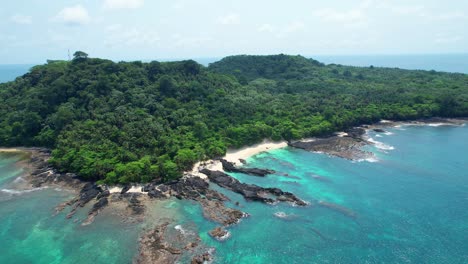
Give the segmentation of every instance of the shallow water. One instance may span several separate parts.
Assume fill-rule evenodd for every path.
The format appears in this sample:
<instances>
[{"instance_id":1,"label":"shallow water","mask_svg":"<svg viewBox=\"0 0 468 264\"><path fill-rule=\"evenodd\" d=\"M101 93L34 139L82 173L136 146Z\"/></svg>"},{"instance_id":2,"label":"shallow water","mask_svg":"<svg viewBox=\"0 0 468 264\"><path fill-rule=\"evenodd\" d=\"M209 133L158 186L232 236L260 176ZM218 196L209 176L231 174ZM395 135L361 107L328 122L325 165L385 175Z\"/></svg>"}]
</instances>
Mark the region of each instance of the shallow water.
<instances>
[{"instance_id":1,"label":"shallow water","mask_svg":"<svg viewBox=\"0 0 468 264\"><path fill-rule=\"evenodd\" d=\"M9 263L129 263L137 250L137 240L140 226L135 224L125 224L118 218L105 212L90 226L81 226L81 221L86 218L87 210L79 210L76 216L70 220L65 218L66 212L53 216L55 206L64 201L73 197L72 192L55 188L46 188L29 191L20 191L15 188L18 178L24 171L15 164L21 159L20 155L0 154L0 263L4 264Z\"/></svg>"},{"instance_id":2,"label":"shallow water","mask_svg":"<svg viewBox=\"0 0 468 264\"><path fill-rule=\"evenodd\" d=\"M260 154L248 159L248 166L272 168L279 173L264 178L238 174L230 174L243 182L252 183L267 187L275 186L294 193L312 204L307 207L296 207L283 203L271 205L245 201L241 196L214 186L213 187L229 196L233 201L228 205L236 208L235 201L240 202L240 209L251 215L228 229L232 235L227 241L219 242L211 238L207 232L217 224L205 220L198 205L189 201L169 200L150 208L152 215L177 218L168 232L198 232L205 244L216 248L216 263L468 263L468 159L465 153L468 149L468 127L440 126L406 126L389 129L389 133L378 134L370 132L368 136L378 143L367 148L376 154L376 162L354 162L321 154L286 148ZM0 263L130 263L137 250L137 238L142 225L124 224L115 216L105 213L98 216L92 225L84 227L64 218L65 213L52 217L53 207L71 196L69 192L50 189L18 194L0 192ZM15 155L0 157L0 189L7 189L22 171L15 164ZM81 210L75 218L84 219L86 211Z\"/></svg>"},{"instance_id":3,"label":"shallow water","mask_svg":"<svg viewBox=\"0 0 468 264\"><path fill-rule=\"evenodd\" d=\"M409 126L401 129L395 128L389 130L393 133L380 134L370 133L369 136L380 143L367 148L376 154L377 162L354 162L321 154L286 148L255 156L248 160L248 166L270 168L287 175L272 175L262 178L239 174L230 174L243 182L253 183L263 186L275 186L294 193L312 203L307 208L293 207L288 204L266 205L245 201L238 195L225 191L233 200L241 203L240 209L252 215L239 224L230 228L232 236L227 242L217 242L204 234L215 225L200 218L197 212L188 212L199 225L205 242L217 248L217 263L468 263L468 257L468 165L468 127L451 127ZM330 207L320 205L319 201L330 203Z\"/></svg>"}]
</instances>

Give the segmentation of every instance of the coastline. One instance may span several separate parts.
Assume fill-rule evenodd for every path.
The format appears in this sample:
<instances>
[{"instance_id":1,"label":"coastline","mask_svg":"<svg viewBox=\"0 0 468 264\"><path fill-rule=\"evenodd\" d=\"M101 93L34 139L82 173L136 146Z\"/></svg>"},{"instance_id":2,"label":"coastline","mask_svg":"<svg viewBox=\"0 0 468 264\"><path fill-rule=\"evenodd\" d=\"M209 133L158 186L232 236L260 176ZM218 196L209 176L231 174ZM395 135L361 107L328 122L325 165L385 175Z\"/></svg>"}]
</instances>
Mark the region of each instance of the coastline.
<instances>
[{"instance_id":1,"label":"coastline","mask_svg":"<svg viewBox=\"0 0 468 264\"><path fill-rule=\"evenodd\" d=\"M241 166L245 160L251 157L260 153L283 148L288 146L288 143L285 141L273 141L265 139L263 142L248 146L237 149L229 149L226 153L221 159L225 160L232 163L237 166ZM214 171L219 171L224 172L223 167L221 161L218 159L210 159L212 160L202 161L198 162L194 165L192 170L184 172L184 175L189 176L194 176L199 177L203 179L207 179L206 175L200 172L201 170L206 169Z\"/></svg>"},{"instance_id":2,"label":"coastline","mask_svg":"<svg viewBox=\"0 0 468 264\"><path fill-rule=\"evenodd\" d=\"M226 234L230 234L229 226L237 224L240 220L249 215L241 211L223 206L225 197L215 193L208 194L209 199L191 196L190 192L205 193L209 189L208 180L214 184L224 183L226 178L219 178L218 182L199 171L204 169L224 171L220 160L210 160L197 163L192 171L183 173L186 177L179 180L181 186L172 187L179 183L155 184L149 186L155 188L156 194L161 193L167 198L156 196L150 194L148 185L138 184L123 186L83 186L86 182L70 181L67 175L56 176L55 180L42 183L54 186L63 184L72 190L80 193L80 197L84 194L90 198L86 203L74 200L64 203L62 210L67 206L72 207L72 212L88 202L94 202L93 209L88 213L90 217L81 223L85 225L91 224L95 217L103 210L107 213L111 211L122 217L126 221L147 222L151 214L157 215L161 213L151 201L155 202L160 206L159 202L171 197L199 202L205 210L203 213L206 219L216 222L220 225L211 231L220 231L219 234L213 235L214 239L220 239L227 238ZM186 248L166 247L166 241L171 238L165 237L167 227L177 229L182 235L183 232L172 226L176 223L170 219L164 219L168 221L151 222L142 233L138 258L137 262L144 263L151 259L170 259L170 264L179 259L181 254L192 252L193 248ZM289 146L286 141L276 142L265 140L260 143L238 149L229 149L223 159L236 165L242 165L244 160L260 153L283 148ZM46 167L38 167L32 160L33 156L49 150L38 148L0 148L0 153L24 153L30 155L20 161L19 165L24 166L26 172L29 176L29 180L34 180L34 177L48 177L54 174L49 170L33 172ZM419 125L436 126L447 125L452 126L465 124L468 119L457 119L458 123L451 119L447 123L437 119L432 122L410 121L392 121L382 120L371 125L363 125L358 128L366 132L375 129L408 125ZM314 138L302 139L303 142L311 143L325 139L333 138L355 140L361 139L368 142L365 144L374 144L365 138L365 134L358 134L355 128L340 132L335 132L333 136L326 138ZM323 202L318 205L332 208L354 217L349 212L332 204ZM197 250L197 254L203 254L208 259L207 250L202 244ZM194 243L200 243L199 237L195 236L188 239ZM214 216L221 212L228 217L218 219ZM337 141L325 141L321 144L335 144ZM67 178L60 182L54 181L66 176ZM122 188L130 188L122 194ZM156 247L151 241L159 241ZM234 183L234 187L239 186L243 183ZM199 176L205 180L203 181L193 176ZM68 214L66 218L71 218L74 214ZM284 192L278 200L284 199ZM221 187L229 189L230 185ZM170 230L166 235L171 236ZM334 155L328 151L327 155ZM155 256L156 252L163 252ZM45 159L42 165L47 164ZM240 190L234 188L230 191ZM88 193L93 192L92 196Z\"/></svg>"}]
</instances>

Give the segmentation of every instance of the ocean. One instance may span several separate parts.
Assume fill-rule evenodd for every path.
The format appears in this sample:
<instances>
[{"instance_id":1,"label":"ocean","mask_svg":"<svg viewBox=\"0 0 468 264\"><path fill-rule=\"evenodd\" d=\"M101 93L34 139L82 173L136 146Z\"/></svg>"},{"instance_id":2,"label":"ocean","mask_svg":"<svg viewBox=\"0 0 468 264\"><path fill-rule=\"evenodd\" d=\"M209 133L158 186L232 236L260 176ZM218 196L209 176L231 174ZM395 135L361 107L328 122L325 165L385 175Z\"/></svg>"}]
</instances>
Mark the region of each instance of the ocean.
<instances>
[{"instance_id":1,"label":"ocean","mask_svg":"<svg viewBox=\"0 0 468 264\"><path fill-rule=\"evenodd\" d=\"M0 83L2 83L15 80L15 78L21 76L29 71L31 67L35 66L31 64L0 64Z\"/></svg>"},{"instance_id":2,"label":"ocean","mask_svg":"<svg viewBox=\"0 0 468 264\"><path fill-rule=\"evenodd\" d=\"M331 63L346 65L364 67L368 67L372 65L378 67L386 67L407 69L416 70L432 70L450 72L464 73L468 74L468 54L429 54L425 55L308 55L307 57L315 59L326 64L333 64ZM0 83L12 81L17 77L26 73L35 65L29 64L15 64L5 65L0 64ZM199 63L206 66L217 61L223 58L194 58ZM162 61L171 61L171 59L159 59Z\"/></svg>"},{"instance_id":3,"label":"ocean","mask_svg":"<svg viewBox=\"0 0 468 264\"><path fill-rule=\"evenodd\" d=\"M433 70L447 72L468 73L468 54L426 54L414 55L408 54L410 55L328 55L308 56L310 57L324 63L329 64L333 63L338 64L364 67L368 67L372 65L376 67L383 67L398 68L416 70Z\"/></svg>"},{"instance_id":4,"label":"ocean","mask_svg":"<svg viewBox=\"0 0 468 264\"><path fill-rule=\"evenodd\" d=\"M252 215L229 229L232 235L228 241L221 243L214 241L204 234L215 225L199 218L199 212L193 212L188 207L187 212L200 228L205 242L217 248L218 263L451 263L468 263L467 231L468 223L468 165L466 154L468 147L468 127L438 126L403 126L390 129L385 135L371 132L367 135L378 144L367 148L376 154L376 160L355 162L322 154L287 148L257 155L247 160L248 166L273 169L280 173L263 178L231 173L238 180L266 187L277 187L295 194L312 204L307 207L295 207L288 204L267 205L244 201L241 196L219 189L234 201L240 202L240 209ZM325 202L340 208L334 209L319 204Z\"/></svg>"},{"instance_id":5,"label":"ocean","mask_svg":"<svg viewBox=\"0 0 468 264\"><path fill-rule=\"evenodd\" d=\"M268 205L245 201L241 196L213 185L212 187L230 197L232 201L227 205L251 214L238 224L228 228L232 236L227 241L218 242L207 234L216 224L204 219L198 205L188 201L168 200L149 207L152 213L177 219L170 227L173 232L184 229L199 233L203 244L216 248L214 263L443 263L451 264L468 263L468 165L466 154L468 147L468 126L460 126L404 126L388 129L388 133L382 134L371 132L367 135L377 144L366 147L376 155L376 160L356 162L291 148L278 149L248 158L248 166L273 169L281 173L262 178L239 174L230 174L241 181L267 187L277 187L293 193L312 204L306 207L296 207L286 204ZM38 189L26 192L15 189L25 171L20 165L21 155L0 153L0 263L131 263L138 249L138 236L148 223L124 222L112 212L104 210L90 226L81 226L80 221L86 218L87 209L80 210L74 218L66 219L66 211L54 216L54 207L74 196L70 191L54 188ZM408 57L392 64L381 59L366 57L363 61L337 57L330 62L362 66L382 66L460 72L467 72L467 55L461 55L455 68L448 58L437 61L426 60L415 66L408 65ZM10 81L27 71L31 65L25 66L19 71L0 66L0 82ZM328 64L327 59L315 57Z\"/></svg>"},{"instance_id":6,"label":"ocean","mask_svg":"<svg viewBox=\"0 0 468 264\"><path fill-rule=\"evenodd\" d=\"M297 149L285 148L259 154L248 159L248 166L273 169L280 173L263 178L234 173L230 174L241 181L267 187L277 187L294 193L312 204L306 207L297 207L283 203L272 205L245 201L241 196L216 186L211 186L233 200L227 205L251 214L238 224L228 228L232 235L227 241L217 242L206 233L217 225L203 218L200 207L192 202L172 200L165 201L164 207L177 212L175 225L181 228L198 232L204 244L216 248L215 263L451 263L468 263L467 231L468 225L468 165L466 157L468 146L468 126L403 126L390 129L384 134L369 132L368 136L377 144L366 147L376 155L376 160L355 162L318 153L312 153ZM104 213L98 216L93 224L86 226L65 218L65 212L53 217L53 207L71 197L71 193L58 189L48 189L17 193L9 188L23 171L16 164L19 156L2 154L0 158L0 263L112 263L130 263L137 250L137 239L141 224L124 223L117 217ZM82 210L75 219L83 219L87 210ZM336 205L331 208L320 203Z\"/></svg>"}]
</instances>

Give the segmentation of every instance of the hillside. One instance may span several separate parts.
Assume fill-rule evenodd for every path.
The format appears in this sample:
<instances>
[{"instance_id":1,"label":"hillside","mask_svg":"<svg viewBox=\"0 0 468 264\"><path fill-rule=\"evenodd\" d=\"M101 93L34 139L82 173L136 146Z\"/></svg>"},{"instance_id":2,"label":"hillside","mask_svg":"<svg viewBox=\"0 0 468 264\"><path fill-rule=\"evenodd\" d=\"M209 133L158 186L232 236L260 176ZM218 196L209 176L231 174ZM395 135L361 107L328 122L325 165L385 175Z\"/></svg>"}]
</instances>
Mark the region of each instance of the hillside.
<instances>
[{"instance_id":1,"label":"hillside","mask_svg":"<svg viewBox=\"0 0 468 264\"><path fill-rule=\"evenodd\" d=\"M268 56L229 56L204 68L192 60L166 63L119 62L78 56L72 61L50 61L46 64L33 67L30 72L12 82L0 84L0 146L45 146L53 149L52 163L61 170L76 172L85 179L110 183L145 182L157 179L166 180L177 178L196 161L223 155L228 147L237 147L255 143L265 138L290 139L322 135L363 123L370 123L382 119L402 120L438 116L452 117L468 116L468 75L371 67L367 68L327 65L299 56L278 55Z\"/></svg>"}]
</instances>

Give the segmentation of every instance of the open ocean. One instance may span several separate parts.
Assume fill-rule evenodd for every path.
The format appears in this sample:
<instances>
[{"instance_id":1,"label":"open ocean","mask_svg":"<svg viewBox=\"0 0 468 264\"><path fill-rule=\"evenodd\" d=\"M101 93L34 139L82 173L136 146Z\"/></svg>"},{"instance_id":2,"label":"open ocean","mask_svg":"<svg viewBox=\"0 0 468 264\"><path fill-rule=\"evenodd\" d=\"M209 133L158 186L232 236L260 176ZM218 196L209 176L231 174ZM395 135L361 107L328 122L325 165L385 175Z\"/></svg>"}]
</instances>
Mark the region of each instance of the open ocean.
<instances>
[{"instance_id":1,"label":"open ocean","mask_svg":"<svg viewBox=\"0 0 468 264\"><path fill-rule=\"evenodd\" d=\"M195 224L204 244L216 248L215 263L433 263L461 264L468 263L468 126L403 126L390 129L384 134L370 132L366 135L378 143L366 148L376 154L376 160L355 162L322 154L287 148L260 154L248 159L248 166L273 169L281 173L262 178L239 174L230 174L241 181L267 187L278 187L310 202L310 207L295 207L283 203L271 205L245 201L241 196L213 185L213 187L231 198L232 202L227 205L251 214L238 224L230 227L231 236L225 243L214 240L206 233L216 225L204 219L199 206L191 202L172 200L162 202L164 208L177 212L176 223L181 229L191 229ZM71 197L71 193L65 190L50 188L24 192L13 189L24 171L17 163L22 156L11 154L0 154L0 263L131 263L137 251L138 234L142 229L142 224L126 223L104 210L90 226L82 226L73 219L83 220L87 211L83 209L71 220L65 218L66 212L53 216L55 206ZM320 205L320 201L336 205L341 211ZM342 212L354 212L355 218ZM155 212L164 212L154 207Z\"/></svg>"},{"instance_id":2,"label":"open ocean","mask_svg":"<svg viewBox=\"0 0 468 264\"><path fill-rule=\"evenodd\" d=\"M367 67L372 65L378 67L384 67L420 70L432 70L449 72L468 73L468 54L429 54L427 55L318 55L306 56L317 60L326 64L332 64L330 63L363 67ZM0 83L14 80L15 78L28 72L30 68L34 66L33 64L0 64ZM222 58L195 58L197 62L206 66ZM155 59L162 61L169 61L172 59Z\"/></svg>"}]
</instances>

